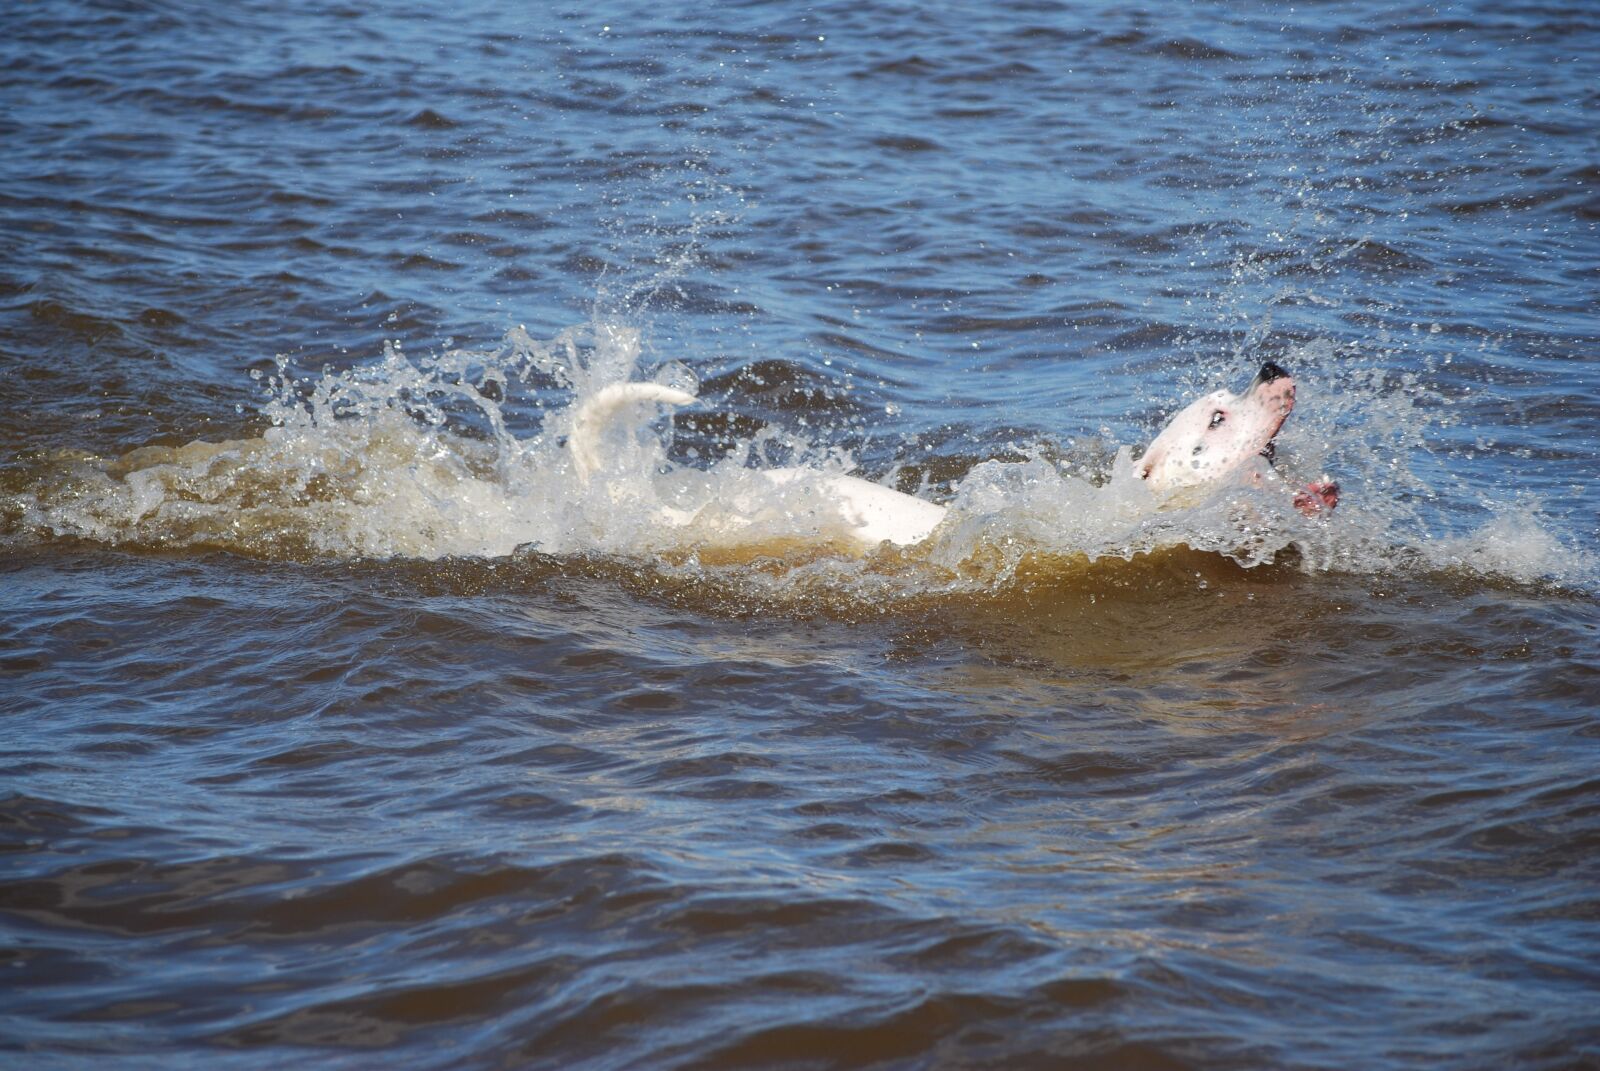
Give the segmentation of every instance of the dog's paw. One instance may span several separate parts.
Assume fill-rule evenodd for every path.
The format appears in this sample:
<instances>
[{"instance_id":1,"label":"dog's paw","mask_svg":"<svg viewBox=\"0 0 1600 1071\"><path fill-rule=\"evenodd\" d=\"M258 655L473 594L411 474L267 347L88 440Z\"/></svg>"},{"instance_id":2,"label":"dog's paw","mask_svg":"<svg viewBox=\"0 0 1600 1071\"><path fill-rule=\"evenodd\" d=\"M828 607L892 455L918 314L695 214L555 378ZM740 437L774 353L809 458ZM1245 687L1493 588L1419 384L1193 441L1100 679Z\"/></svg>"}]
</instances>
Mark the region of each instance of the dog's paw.
<instances>
[{"instance_id":1,"label":"dog's paw","mask_svg":"<svg viewBox=\"0 0 1600 1071\"><path fill-rule=\"evenodd\" d=\"M1296 493L1293 501L1296 508L1307 516L1313 517L1331 512L1337 506L1339 499L1339 484L1325 479L1307 484L1305 490Z\"/></svg>"}]
</instances>

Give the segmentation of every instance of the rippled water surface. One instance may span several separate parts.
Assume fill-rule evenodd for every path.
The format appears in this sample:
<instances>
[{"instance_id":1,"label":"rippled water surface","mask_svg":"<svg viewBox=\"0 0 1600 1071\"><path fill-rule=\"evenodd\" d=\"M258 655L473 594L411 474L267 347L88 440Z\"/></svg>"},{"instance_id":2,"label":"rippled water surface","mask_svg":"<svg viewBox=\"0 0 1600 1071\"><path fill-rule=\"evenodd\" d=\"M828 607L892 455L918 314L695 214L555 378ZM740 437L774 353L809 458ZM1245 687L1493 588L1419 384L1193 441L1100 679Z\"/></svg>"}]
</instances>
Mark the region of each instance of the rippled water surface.
<instances>
[{"instance_id":1,"label":"rippled water surface","mask_svg":"<svg viewBox=\"0 0 1600 1071\"><path fill-rule=\"evenodd\" d=\"M6 1066L541 1068L1571 1068L1600 1066L1600 612L1600 319L1600 22L1585 4L811 5L206 5L68 1L0 13L0 1045ZM1214 388L1239 389L1269 359L1298 385L1274 462L1287 481L1338 480L1338 509L1308 518L1270 481L1155 502L1131 461L1174 411ZM766 485L751 471L782 466L864 476L951 508L926 542L856 554L826 539L827 502ZM566 444L583 401L628 378L698 394L674 413L642 408L608 439L604 479L581 481ZM743 517L738 545L661 523L663 507Z\"/></svg>"}]
</instances>

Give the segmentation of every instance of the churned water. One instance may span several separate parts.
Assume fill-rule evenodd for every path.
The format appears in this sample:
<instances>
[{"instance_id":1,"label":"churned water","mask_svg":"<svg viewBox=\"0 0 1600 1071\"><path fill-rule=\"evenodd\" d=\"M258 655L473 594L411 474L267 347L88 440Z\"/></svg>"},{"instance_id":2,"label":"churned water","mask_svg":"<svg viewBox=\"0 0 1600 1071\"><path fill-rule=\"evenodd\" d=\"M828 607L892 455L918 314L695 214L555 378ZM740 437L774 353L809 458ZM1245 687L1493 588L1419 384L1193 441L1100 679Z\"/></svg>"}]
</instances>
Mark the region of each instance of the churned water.
<instances>
[{"instance_id":1,"label":"churned water","mask_svg":"<svg viewBox=\"0 0 1600 1071\"><path fill-rule=\"evenodd\" d=\"M0 12L0 1032L7 1066L553 1068L1568 1068L1600 1066L1600 509L1600 79L1600 18L1582 4L878 4L338 5L64 2ZM1305 517L1281 486L1224 486L1162 504L1138 478L1134 459L1173 412L1214 388L1240 389L1268 359L1292 372L1299 400L1275 447L1286 481L1338 480L1334 513ZM787 466L865 477L951 508L924 544L854 554L823 540L829 503L757 472ZM629 379L696 394L693 406L640 409L608 439L605 479L580 480L567 445L580 404ZM662 522L666 510L742 518L738 547Z\"/></svg>"}]
</instances>

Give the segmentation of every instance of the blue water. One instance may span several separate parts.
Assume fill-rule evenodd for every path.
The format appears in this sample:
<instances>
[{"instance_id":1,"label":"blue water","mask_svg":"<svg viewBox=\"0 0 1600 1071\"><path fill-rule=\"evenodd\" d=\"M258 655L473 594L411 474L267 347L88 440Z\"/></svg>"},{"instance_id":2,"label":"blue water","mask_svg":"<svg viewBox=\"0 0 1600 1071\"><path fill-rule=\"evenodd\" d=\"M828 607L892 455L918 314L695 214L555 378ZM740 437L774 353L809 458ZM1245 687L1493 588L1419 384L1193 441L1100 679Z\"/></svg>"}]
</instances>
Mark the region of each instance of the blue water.
<instances>
[{"instance_id":1,"label":"blue water","mask_svg":"<svg viewBox=\"0 0 1600 1071\"><path fill-rule=\"evenodd\" d=\"M1583 1067L1600 1065L1596 917L1600 347L1600 18L1578 3L1207 5L613 5L602 10L420 1L395 7L60 3L0 13L0 984L0 1045L18 1066L369 1067ZM695 385L701 401L642 433L650 472L670 484L767 464L831 465L955 507L931 548L866 556L717 556L666 542L626 495L585 499L564 482L560 447L574 394L626 375ZM1267 359L1292 371L1299 394L1276 463L1292 480L1337 479L1339 509L1316 519L1265 498L1134 518L1118 514L1117 459L1204 391L1241 388Z\"/></svg>"}]
</instances>

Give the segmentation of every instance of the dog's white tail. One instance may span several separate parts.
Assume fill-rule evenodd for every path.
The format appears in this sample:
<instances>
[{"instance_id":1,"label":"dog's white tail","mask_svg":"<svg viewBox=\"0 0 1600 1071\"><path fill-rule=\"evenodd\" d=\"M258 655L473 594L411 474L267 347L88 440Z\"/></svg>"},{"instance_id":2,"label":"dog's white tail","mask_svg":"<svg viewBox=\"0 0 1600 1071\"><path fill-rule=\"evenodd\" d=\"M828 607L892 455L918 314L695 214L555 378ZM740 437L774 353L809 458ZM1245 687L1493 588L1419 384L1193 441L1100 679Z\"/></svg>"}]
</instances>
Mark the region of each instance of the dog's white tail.
<instances>
[{"instance_id":1,"label":"dog's white tail","mask_svg":"<svg viewBox=\"0 0 1600 1071\"><path fill-rule=\"evenodd\" d=\"M686 406L696 401L696 396L685 391L650 382L627 382L606 386L579 404L573 418L568 444L578 476L585 481L601 466L601 444L610 428L621 414L642 404L651 403L673 406Z\"/></svg>"}]
</instances>

